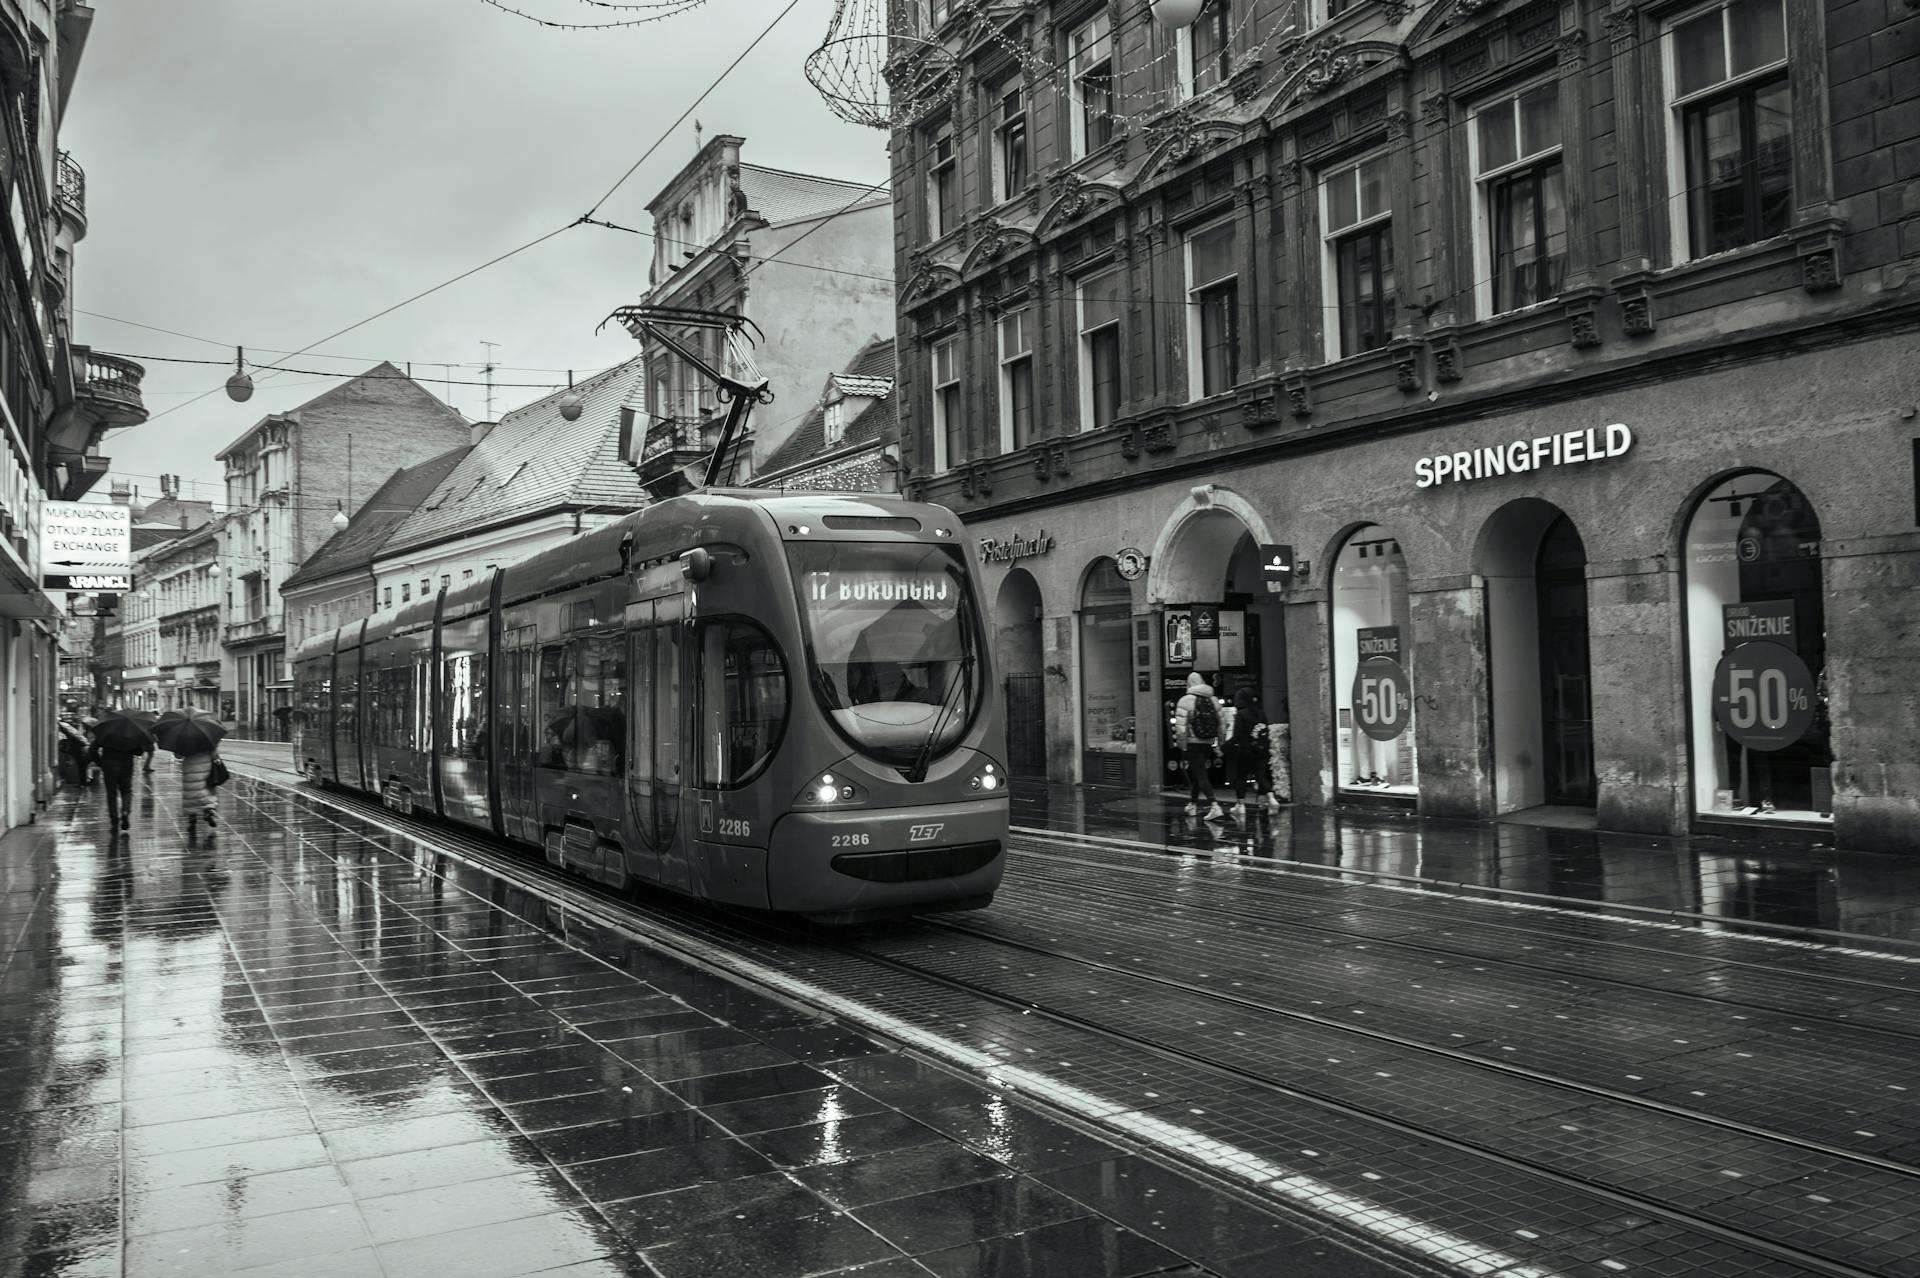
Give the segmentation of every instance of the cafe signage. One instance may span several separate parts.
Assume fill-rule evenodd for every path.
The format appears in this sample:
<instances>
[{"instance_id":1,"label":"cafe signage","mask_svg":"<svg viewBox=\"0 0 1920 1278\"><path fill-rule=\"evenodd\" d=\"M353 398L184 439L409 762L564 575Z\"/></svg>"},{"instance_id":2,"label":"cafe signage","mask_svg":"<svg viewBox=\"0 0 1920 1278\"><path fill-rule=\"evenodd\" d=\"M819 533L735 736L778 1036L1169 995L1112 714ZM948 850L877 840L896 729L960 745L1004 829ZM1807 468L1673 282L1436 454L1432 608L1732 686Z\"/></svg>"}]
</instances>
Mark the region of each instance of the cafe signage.
<instances>
[{"instance_id":1,"label":"cafe signage","mask_svg":"<svg viewBox=\"0 0 1920 1278\"><path fill-rule=\"evenodd\" d=\"M1633 435L1628 425L1616 423L1597 428L1591 427L1515 440L1506 444L1481 447L1419 458L1415 463L1416 487L1424 489L1451 481L1456 483L1565 465L1604 460L1623 455L1633 446Z\"/></svg>"},{"instance_id":2,"label":"cafe signage","mask_svg":"<svg viewBox=\"0 0 1920 1278\"><path fill-rule=\"evenodd\" d=\"M1012 564L1022 559L1046 555L1055 545L1054 539L1042 529L1030 538L1014 533L1003 539L980 538L980 554L983 563L994 562Z\"/></svg>"}]
</instances>

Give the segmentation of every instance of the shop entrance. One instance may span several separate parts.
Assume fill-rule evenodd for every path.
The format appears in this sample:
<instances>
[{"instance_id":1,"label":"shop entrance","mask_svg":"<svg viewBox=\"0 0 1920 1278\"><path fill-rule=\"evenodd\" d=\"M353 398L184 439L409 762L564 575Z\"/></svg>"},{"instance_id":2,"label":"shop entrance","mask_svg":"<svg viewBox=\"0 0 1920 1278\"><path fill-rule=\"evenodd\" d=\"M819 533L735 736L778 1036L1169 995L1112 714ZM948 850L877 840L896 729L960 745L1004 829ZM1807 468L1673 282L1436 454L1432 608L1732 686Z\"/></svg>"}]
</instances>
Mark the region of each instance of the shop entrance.
<instances>
[{"instance_id":1,"label":"shop entrance","mask_svg":"<svg viewBox=\"0 0 1920 1278\"><path fill-rule=\"evenodd\" d=\"M1585 549L1576 527L1557 506L1536 498L1521 498L1499 509L1484 528L1475 565L1486 583L1496 811L1507 812L1543 805L1595 806L1597 795L1594 767Z\"/></svg>"},{"instance_id":2,"label":"shop entrance","mask_svg":"<svg viewBox=\"0 0 1920 1278\"><path fill-rule=\"evenodd\" d=\"M1008 752L1007 765L1010 775L1045 778L1047 769L1043 684L1042 605L1038 584L1025 569L1013 568L1000 585L994 609L995 651L1001 663L1005 696Z\"/></svg>"},{"instance_id":3,"label":"shop entrance","mask_svg":"<svg viewBox=\"0 0 1920 1278\"><path fill-rule=\"evenodd\" d=\"M1288 717L1284 615L1280 598L1265 591L1261 545L1266 530L1237 496L1216 490L1168 528L1154 558L1151 599L1158 611L1158 642L1162 677L1160 693L1161 783L1165 788L1186 791L1182 743L1172 740L1171 721L1190 674L1199 672L1211 685L1223 711L1243 692L1271 724L1285 723ZM1219 755L1211 776L1217 789L1227 783ZM1224 791L1222 802L1232 802L1232 794Z\"/></svg>"}]
</instances>

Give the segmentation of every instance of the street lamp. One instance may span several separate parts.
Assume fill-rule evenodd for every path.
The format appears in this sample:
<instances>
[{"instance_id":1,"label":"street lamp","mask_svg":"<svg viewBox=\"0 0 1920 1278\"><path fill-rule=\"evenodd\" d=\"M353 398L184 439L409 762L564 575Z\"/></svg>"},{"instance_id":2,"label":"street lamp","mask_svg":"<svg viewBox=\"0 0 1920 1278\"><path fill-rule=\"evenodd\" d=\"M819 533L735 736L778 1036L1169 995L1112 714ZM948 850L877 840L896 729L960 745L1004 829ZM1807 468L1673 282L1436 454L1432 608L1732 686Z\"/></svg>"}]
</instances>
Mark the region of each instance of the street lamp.
<instances>
[{"instance_id":1,"label":"street lamp","mask_svg":"<svg viewBox=\"0 0 1920 1278\"><path fill-rule=\"evenodd\" d=\"M575 421L581 416L583 409L583 400L579 393L573 389L573 373L569 369L569 390L560 400L559 411L563 419L569 422Z\"/></svg>"},{"instance_id":2,"label":"street lamp","mask_svg":"<svg viewBox=\"0 0 1920 1278\"><path fill-rule=\"evenodd\" d=\"M254 390L254 383L244 368L244 351L242 347L236 347L236 370L227 380L225 386L226 392L231 400L238 403L243 403L250 399Z\"/></svg>"},{"instance_id":3,"label":"street lamp","mask_svg":"<svg viewBox=\"0 0 1920 1278\"><path fill-rule=\"evenodd\" d=\"M1152 0L1151 11L1154 20L1169 28L1185 28L1191 26L1205 5L1206 0Z\"/></svg>"},{"instance_id":4,"label":"street lamp","mask_svg":"<svg viewBox=\"0 0 1920 1278\"><path fill-rule=\"evenodd\" d=\"M349 526L350 519L344 511L343 503L337 498L336 505L336 513L331 519L332 526L336 531L343 530Z\"/></svg>"}]
</instances>

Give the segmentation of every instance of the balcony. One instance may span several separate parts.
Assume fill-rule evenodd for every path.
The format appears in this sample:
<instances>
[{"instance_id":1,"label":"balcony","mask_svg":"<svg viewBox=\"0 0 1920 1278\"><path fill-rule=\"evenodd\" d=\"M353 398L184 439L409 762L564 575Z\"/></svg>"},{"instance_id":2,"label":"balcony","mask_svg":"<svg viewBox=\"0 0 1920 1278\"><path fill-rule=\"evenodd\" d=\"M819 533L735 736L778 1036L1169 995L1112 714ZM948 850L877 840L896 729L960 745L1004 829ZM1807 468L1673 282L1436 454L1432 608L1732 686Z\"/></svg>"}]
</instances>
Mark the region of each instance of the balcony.
<instances>
[{"instance_id":1,"label":"balcony","mask_svg":"<svg viewBox=\"0 0 1920 1278\"><path fill-rule=\"evenodd\" d=\"M242 647L270 641L284 641L283 618L280 613L271 613L256 618L231 623L226 626L223 642L226 647Z\"/></svg>"},{"instance_id":2,"label":"balcony","mask_svg":"<svg viewBox=\"0 0 1920 1278\"><path fill-rule=\"evenodd\" d=\"M638 468L642 484L657 498L682 494L697 486L698 479L685 473L688 468L704 461L711 447L711 436L718 430L718 422L710 418L696 417L655 418L644 438Z\"/></svg>"},{"instance_id":3,"label":"balcony","mask_svg":"<svg viewBox=\"0 0 1920 1278\"><path fill-rule=\"evenodd\" d=\"M63 151L58 154L56 178L58 211L72 225L74 242L78 242L85 237L87 226L84 171L72 158L70 153Z\"/></svg>"},{"instance_id":4,"label":"balcony","mask_svg":"<svg viewBox=\"0 0 1920 1278\"><path fill-rule=\"evenodd\" d=\"M83 412L101 427L112 428L137 425L147 420L148 414L140 391L145 369L134 361L81 346L72 346L76 395Z\"/></svg>"}]
</instances>

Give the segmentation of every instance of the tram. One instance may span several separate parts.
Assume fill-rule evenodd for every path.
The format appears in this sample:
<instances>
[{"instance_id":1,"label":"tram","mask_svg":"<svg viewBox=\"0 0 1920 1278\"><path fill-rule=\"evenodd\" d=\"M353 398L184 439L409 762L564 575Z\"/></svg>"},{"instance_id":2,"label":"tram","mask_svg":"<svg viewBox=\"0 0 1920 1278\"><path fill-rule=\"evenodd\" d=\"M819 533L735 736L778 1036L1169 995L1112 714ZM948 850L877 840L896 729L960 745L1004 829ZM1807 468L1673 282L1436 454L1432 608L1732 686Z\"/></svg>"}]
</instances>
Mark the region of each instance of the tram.
<instances>
[{"instance_id":1,"label":"tram","mask_svg":"<svg viewBox=\"0 0 1920 1278\"><path fill-rule=\"evenodd\" d=\"M294 761L313 784L360 790L403 812L421 812L538 850L549 863L621 890L653 885L698 898L838 923L895 914L985 906L1001 882L1008 825L1003 719L977 579L962 549L962 525L948 509L889 497L708 488L668 500L455 589L307 641L295 653Z\"/></svg>"}]
</instances>

